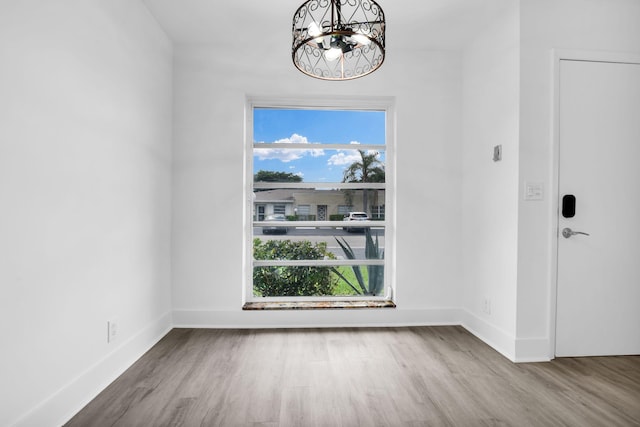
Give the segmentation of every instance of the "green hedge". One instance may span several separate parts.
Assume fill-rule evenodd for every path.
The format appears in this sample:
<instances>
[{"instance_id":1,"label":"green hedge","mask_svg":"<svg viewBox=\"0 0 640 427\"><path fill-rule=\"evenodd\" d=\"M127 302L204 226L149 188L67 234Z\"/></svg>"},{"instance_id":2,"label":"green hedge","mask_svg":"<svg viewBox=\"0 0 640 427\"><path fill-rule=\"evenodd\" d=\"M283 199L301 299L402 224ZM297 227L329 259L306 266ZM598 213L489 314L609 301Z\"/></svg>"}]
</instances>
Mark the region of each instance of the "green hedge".
<instances>
[{"instance_id":1,"label":"green hedge","mask_svg":"<svg viewBox=\"0 0 640 427\"><path fill-rule=\"evenodd\" d=\"M272 267L255 267L253 273L253 280L254 296L320 296L331 295L336 282L330 267L301 266L274 266ZM308 241L268 240L264 242L257 237L253 242L254 259L259 260L315 260L328 258L335 259L334 255L326 250L326 243L322 242L314 244Z\"/></svg>"},{"instance_id":2,"label":"green hedge","mask_svg":"<svg viewBox=\"0 0 640 427\"><path fill-rule=\"evenodd\" d=\"M286 217L288 221L314 221L316 220L316 216L314 215L289 215Z\"/></svg>"}]
</instances>

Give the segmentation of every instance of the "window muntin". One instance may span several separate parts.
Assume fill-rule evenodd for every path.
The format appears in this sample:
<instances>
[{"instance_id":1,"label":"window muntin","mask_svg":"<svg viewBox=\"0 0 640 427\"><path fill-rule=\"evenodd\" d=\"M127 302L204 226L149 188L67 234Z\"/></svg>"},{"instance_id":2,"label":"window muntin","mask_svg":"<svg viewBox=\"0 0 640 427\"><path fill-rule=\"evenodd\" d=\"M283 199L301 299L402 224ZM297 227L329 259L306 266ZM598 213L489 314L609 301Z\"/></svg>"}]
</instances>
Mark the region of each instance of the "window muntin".
<instances>
[{"instance_id":1,"label":"window muntin","mask_svg":"<svg viewBox=\"0 0 640 427\"><path fill-rule=\"evenodd\" d=\"M248 154L248 169L255 177L261 171L270 170L288 173L255 182L249 178L250 190L254 193L251 210L264 202L269 210L268 198L287 200L287 212L286 233L262 233L264 228L273 228L274 224L258 220L254 215L249 235L253 245L247 245L248 276L245 300L252 301L299 299L370 299L383 298L384 290L392 283L387 266L392 242L388 237L390 219L371 207L386 206L391 200L386 190L392 180L391 157L387 140L390 134L388 111L392 106L387 98L381 107L356 110L289 109L264 107L250 101L253 124ZM316 291L308 289L301 294L286 286L287 276L299 280L298 272L317 272L320 277L329 271L334 281L340 282L329 292L322 288ZM345 182L345 168L362 155L375 156L375 163L384 170L383 175L364 177L356 172ZM377 136L363 142L354 137L339 136L336 129L345 128L352 129L354 136L359 126L378 129ZM304 136L316 127L327 128L329 123L349 123L348 127L339 124L331 133L331 138ZM280 114L290 118L294 116L297 123L303 123L304 131L293 132L281 123ZM311 249L291 252L288 248L277 247L284 241L311 245ZM368 212L369 218L365 221L346 221L345 216L354 210ZM270 245L272 252L280 256L265 256L261 248ZM262 287L265 279L273 286L268 289ZM355 115L357 120L344 119L351 114ZM294 174L302 179L293 179Z\"/></svg>"}]
</instances>

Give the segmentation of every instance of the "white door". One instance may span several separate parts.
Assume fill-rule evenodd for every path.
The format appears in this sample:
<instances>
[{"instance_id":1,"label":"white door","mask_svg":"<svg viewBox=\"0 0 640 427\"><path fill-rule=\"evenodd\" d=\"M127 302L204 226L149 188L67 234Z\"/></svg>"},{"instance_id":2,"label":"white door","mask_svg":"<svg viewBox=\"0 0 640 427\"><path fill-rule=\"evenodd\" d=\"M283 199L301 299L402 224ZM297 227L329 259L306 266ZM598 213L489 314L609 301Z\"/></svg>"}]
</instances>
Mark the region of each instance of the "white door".
<instances>
[{"instance_id":1,"label":"white door","mask_svg":"<svg viewBox=\"0 0 640 427\"><path fill-rule=\"evenodd\" d=\"M556 356L571 356L640 354L640 64L561 60L560 64L559 133L559 193L560 199L558 252L556 334ZM575 216L567 218L572 212L562 213L564 195L575 195ZM570 235L566 237L561 234L563 229L588 233Z\"/></svg>"}]
</instances>

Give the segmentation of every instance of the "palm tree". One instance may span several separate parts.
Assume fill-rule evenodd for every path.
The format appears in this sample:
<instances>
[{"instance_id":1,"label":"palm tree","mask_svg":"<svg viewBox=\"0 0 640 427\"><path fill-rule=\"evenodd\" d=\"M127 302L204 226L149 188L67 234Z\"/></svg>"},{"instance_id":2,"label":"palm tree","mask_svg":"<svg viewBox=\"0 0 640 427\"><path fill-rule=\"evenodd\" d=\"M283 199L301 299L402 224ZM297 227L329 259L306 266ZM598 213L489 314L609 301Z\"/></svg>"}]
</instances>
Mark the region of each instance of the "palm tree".
<instances>
[{"instance_id":1,"label":"palm tree","mask_svg":"<svg viewBox=\"0 0 640 427\"><path fill-rule=\"evenodd\" d=\"M363 150L358 149L361 159L353 163L345 169L343 176L343 183L376 183L385 182L385 173L384 164L378 159L379 153L377 152L371 152L367 153ZM363 211L368 213L368 189L363 189Z\"/></svg>"}]
</instances>

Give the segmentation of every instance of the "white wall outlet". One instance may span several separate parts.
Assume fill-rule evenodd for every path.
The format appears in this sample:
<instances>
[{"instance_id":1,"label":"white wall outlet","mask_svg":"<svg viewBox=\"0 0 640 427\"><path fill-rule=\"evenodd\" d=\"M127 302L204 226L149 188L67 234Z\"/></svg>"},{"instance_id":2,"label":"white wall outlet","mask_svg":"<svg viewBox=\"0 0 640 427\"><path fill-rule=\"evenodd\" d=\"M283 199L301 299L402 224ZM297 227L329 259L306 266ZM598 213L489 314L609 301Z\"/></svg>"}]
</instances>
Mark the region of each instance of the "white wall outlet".
<instances>
[{"instance_id":1,"label":"white wall outlet","mask_svg":"<svg viewBox=\"0 0 640 427\"><path fill-rule=\"evenodd\" d=\"M491 313L491 299L487 297L485 297L483 303L483 312L486 314L490 315Z\"/></svg>"},{"instance_id":2,"label":"white wall outlet","mask_svg":"<svg viewBox=\"0 0 640 427\"><path fill-rule=\"evenodd\" d=\"M112 319L107 322L107 342L110 343L114 341L116 339L118 331L118 322L116 319Z\"/></svg>"}]
</instances>

